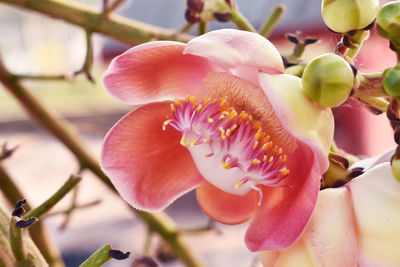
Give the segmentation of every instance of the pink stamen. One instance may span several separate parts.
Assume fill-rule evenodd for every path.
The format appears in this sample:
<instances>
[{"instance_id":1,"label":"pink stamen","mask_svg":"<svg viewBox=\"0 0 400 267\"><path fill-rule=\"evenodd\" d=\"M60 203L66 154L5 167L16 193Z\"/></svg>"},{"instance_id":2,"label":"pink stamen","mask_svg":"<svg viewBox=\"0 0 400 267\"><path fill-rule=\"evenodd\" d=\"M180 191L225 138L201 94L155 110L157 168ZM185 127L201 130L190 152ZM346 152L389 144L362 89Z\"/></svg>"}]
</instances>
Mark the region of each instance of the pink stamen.
<instances>
[{"instance_id":1,"label":"pink stamen","mask_svg":"<svg viewBox=\"0 0 400 267\"><path fill-rule=\"evenodd\" d=\"M275 145L268 135L264 132L259 122L253 120L252 116L243 111L239 113L233 108L226 106L226 98L222 98L217 101L211 101L208 99L196 104L194 97L186 97L186 100L177 100L171 105L172 117L167 119L162 126L164 130L166 126L170 126L182 133L181 145L186 146L193 146L208 143L211 151L203 156L208 157L221 157L221 164L225 169L238 168L244 173L244 176L239 182L235 184L235 188L247 187L258 192L259 196L259 205L262 201L262 191L259 186L283 187L288 186L279 183L289 175L289 170L284 166L287 158L283 153L283 149Z\"/></svg>"}]
</instances>

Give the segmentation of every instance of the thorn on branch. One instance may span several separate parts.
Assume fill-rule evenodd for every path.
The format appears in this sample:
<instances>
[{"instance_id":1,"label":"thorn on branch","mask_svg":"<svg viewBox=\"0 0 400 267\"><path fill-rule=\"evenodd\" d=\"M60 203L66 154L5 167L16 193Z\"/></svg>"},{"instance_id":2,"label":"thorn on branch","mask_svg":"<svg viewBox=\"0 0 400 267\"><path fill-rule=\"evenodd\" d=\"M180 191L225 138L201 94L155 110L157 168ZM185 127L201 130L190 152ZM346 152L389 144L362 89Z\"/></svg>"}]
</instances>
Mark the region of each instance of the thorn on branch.
<instances>
[{"instance_id":1,"label":"thorn on branch","mask_svg":"<svg viewBox=\"0 0 400 267\"><path fill-rule=\"evenodd\" d=\"M12 148L11 149L7 147L7 142L6 142L1 146L0 157L0 161L10 157L16 150L19 146L18 145Z\"/></svg>"},{"instance_id":2,"label":"thorn on branch","mask_svg":"<svg viewBox=\"0 0 400 267\"><path fill-rule=\"evenodd\" d=\"M111 258L118 260L122 260L127 259L130 255L131 253L129 251L125 253L124 254L121 250L111 249L108 254Z\"/></svg>"},{"instance_id":3,"label":"thorn on branch","mask_svg":"<svg viewBox=\"0 0 400 267\"><path fill-rule=\"evenodd\" d=\"M23 207L23 206L26 202L26 200L24 199L20 200L18 200L15 206L13 211L12 212L12 216L21 217L21 216L25 211Z\"/></svg>"},{"instance_id":4,"label":"thorn on branch","mask_svg":"<svg viewBox=\"0 0 400 267\"><path fill-rule=\"evenodd\" d=\"M16 225L17 228L27 228L33 224L33 223L37 221L37 218L33 217L30 218L26 220L22 219L17 222Z\"/></svg>"}]
</instances>

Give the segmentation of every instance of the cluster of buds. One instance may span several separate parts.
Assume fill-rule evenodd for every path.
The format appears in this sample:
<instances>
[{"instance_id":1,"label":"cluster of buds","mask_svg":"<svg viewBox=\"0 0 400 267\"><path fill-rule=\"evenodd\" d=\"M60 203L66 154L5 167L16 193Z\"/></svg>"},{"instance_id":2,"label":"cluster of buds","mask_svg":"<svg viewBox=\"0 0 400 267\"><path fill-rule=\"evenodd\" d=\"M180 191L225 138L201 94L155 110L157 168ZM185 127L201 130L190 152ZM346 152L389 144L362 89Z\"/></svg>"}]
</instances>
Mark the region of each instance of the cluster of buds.
<instances>
[{"instance_id":1,"label":"cluster of buds","mask_svg":"<svg viewBox=\"0 0 400 267\"><path fill-rule=\"evenodd\" d=\"M386 4L380 9L377 18L377 29L379 34L391 42L391 48L398 53L400 53L400 1L394 1Z\"/></svg>"},{"instance_id":2,"label":"cluster of buds","mask_svg":"<svg viewBox=\"0 0 400 267\"><path fill-rule=\"evenodd\" d=\"M302 79L302 85L306 95L320 105L327 107L334 107L343 103L349 96L353 87L355 73L349 63L340 56L332 53L328 53L315 58L309 62L304 71Z\"/></svg>"},{"instance_id":3,"label":"cluster of buds","mask_svg":"<svg viewBox=\"0 0 400 267\"><path fill-rule=\"evenodd\" d=\"M233 0L186 0L187 8L185 12L185 17L188 22L192 24L202 21L205 22L215 20L222 22L228 22L231 18L231 10L236 7Z\"/></svg>"}]
</instances>

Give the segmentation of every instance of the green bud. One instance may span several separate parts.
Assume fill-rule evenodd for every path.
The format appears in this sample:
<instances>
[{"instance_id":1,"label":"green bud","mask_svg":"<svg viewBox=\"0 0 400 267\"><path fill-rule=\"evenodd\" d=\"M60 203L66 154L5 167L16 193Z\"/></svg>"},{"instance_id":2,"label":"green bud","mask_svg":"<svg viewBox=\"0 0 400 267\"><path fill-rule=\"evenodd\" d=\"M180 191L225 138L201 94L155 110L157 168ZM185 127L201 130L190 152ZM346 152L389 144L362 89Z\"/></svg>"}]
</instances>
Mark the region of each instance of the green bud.
<instances>
[{"instance_id":1,"label":"green bud","mask_svg":"<svg viewBox=\"0 0 400 267\"><path fill-rule=\"evenodd\" d=\"M338 55L330 53L331 54L325 54L315 58L309 62L304 71L302 78L302 85L306 95L319 104L326 107L332 107L337 106L344 102L349 96L353 86L354 78L354 74L351 67L343 58Z\"/></svg>"},{"instance_id":2,"label":"green bud","mask_svg":"<svg viewBox=\"0 0 400 267\"><path fill-rule=\"evenodd\" d=\"M336 32L344 33L353 30L363 29L373 22L375 18L379 8L379 0L323 0L321 8L322 17L326 25L332 30Z\"/></svg>"},{"instance_id":3,"label":"green bud","mask_svg":"<svg viewBox=\"0 0 400 267\"><path fill-rule=\"evenodd\" d=\"M398 46L400 46L400 1L394 1L386 4L380 9L377 18L377 29L379 34L385 38L389 39Z\"/></svg>"},{"instance_id":4,"label":"green bud","mask_svg":"<svg viewBox=\"0 0 400 267\"><path fill-rule=\"evenodd\" d=\"M229 16L233 7L233 3L230 2L232 1L220 0L204 0L204 7L201 13L200 12L200 17L202 21L211 21L220 19L225 16L225 17Z\"/></svg>"},{"instance_id":5,"label":"green bud","mask_svg":"<svg viewBox=\"0 0 400 267\"><path fill-rule=\"evenodd\" d=\"M400 182L400 147L398 146L391 160L391 168L393 177L399 182Z\"/></svg>"},{"instance_id":6,"label":"green bud","mask_svg":"<svg viewBox=\"0 0 400 267\"><path fill-rule=\"evenodd\" d=\"M385 70L383 74L383 78L382 83L384 89L387 94L398 99L399 97L400 99L400 64L394 68L390 68Z\"/></svg>"}]
</instances>

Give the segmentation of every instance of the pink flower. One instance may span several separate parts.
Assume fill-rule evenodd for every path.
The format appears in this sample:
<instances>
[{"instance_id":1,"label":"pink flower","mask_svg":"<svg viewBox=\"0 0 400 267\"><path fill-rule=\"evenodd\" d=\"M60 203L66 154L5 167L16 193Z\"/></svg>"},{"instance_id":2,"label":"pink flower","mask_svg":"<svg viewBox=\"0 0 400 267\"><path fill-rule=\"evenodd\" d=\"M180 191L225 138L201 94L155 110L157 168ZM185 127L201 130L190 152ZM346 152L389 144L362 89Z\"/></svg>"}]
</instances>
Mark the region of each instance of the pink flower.
<instances>
[{"instance_id":1,"label":"pink flower","mask_svg":"<svg viewBox=\"0 0 400 267\"><path fill-rule=\"evenodd\" d=\"M134 207L148 211L163 209L181 195L197 187L196 191L198 202L204 212L217 221L227 224L238 224L253 218L245 237L249 250L282 249L292 244L302 232L309 220L315 204L320 184L320 175L329 167L326 156L333 134L333 121L331 111L316 106L302 93L300 78L283 74L283 64L279 53L269 41L255 33L227 29L210 32L194 39L187 44L166 41L152 42L134 47L113 60L103 79L104 84L109 93L122 102L142 106L129 113L114 126L105 138L101 159L102 167L124 199Z\"/></svg>"},{"instance_id":2,"label":"pink flower","mask_svg":"<svg viewBox=\"0 0 400 267\"><path fill-rule=\"evenodd\" d=\"M300 239L287 249L282 251L265 251L260 253L260 257L265 267L302 266L341 266L346 267L358 266L362 267L389 266L400 266L400 184L392 177L389 159L393 152L386 155L386 162L382 163L382 158L377 160L372 164L372 168L342 187L324 190L320 192L315 210L310 222ZM364 161L357 164L359 166L371 165L371 161Z\"/></svg>"}]
</instances>

